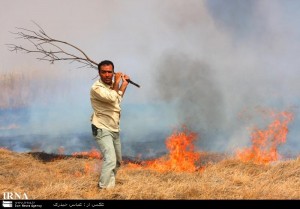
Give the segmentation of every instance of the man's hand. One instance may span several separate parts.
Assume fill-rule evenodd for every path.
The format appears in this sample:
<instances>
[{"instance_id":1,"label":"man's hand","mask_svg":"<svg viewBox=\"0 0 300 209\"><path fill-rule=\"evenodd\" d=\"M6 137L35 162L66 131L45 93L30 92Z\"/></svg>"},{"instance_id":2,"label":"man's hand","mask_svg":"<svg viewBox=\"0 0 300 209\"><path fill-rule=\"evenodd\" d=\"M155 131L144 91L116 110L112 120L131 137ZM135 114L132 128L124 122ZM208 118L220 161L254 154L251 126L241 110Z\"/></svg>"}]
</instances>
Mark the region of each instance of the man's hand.
<instances>
[{"instance_id":1,"label":"man's hand","mask_svg":"<svg viewBox=\"0 0 300 209\"><path fill-rule=\"evenodd\" d=\"M122 83L126 83L124 84L128 85L128 80L130 80L130 77L127 75L125 73L122 77Z\"/></svg>"},{"instance_id":2,"label":"man's hand","mask_svg":"<svg viewBox=\"0 0 300 209\"><path fill-rule=\"evenodd\" d=\"M116 72L115 75L115 83L119 84L122 78L122 73L120 72Z\"/></svg>"},{"instance_id":3,"label":"man's hand","mask_svg":"<svg viewBox=\"0 0 300 209\"><path fill-rule=\"evenodd\" d=\"M120 72L116 72L114 75L114 76L113 91L114 89L117 93L119 90L119 84L122 78L122 73Z\"/></svg>"},{"instance_id":4,"label":"man's hand","mask_svg":"<svg viewBox=\"0 0 300 209\"><path fill-rule=\"evenodd\" d=\"M128 84L128 80L131 78L129 76L125 74L121 74L122 82L121 86L120 87L118 92L122 92L121 95L124 96L124 94L129 83Z\"/></svg>"}]
</instances>

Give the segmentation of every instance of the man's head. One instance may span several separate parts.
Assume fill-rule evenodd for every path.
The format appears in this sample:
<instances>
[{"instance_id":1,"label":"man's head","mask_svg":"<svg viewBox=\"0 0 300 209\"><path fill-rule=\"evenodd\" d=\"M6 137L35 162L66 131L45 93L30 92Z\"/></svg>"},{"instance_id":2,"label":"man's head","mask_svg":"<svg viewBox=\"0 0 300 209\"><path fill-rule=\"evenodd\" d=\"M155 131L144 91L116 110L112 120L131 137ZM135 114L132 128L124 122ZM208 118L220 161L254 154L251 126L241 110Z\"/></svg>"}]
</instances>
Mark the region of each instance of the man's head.
<instances>
[{"instance_id":1,"label":"man's head","mask_svg":"<svg viewBox=\"0 0 300 209\"><path fill-rule=\"evenodd\" d=\"M98 65L98 69L99 75L101 79L102 82L108 85L110 85L112 84L112 80L114 73L114 66L113 62L112 62L108 60L103 60L105 61L101 61Z\"/></svg>"}]
</instances>

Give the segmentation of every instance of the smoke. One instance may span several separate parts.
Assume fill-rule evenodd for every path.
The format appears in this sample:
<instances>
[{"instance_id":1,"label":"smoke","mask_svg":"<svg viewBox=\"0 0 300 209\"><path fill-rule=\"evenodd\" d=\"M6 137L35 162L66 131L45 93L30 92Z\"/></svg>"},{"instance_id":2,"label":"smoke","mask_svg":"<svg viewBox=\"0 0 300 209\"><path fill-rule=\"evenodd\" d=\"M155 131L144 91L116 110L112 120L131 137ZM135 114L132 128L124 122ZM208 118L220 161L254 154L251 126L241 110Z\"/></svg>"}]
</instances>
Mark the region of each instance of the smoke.
<instances>
[{"instance_id":1,"label":"smoke","mask_svg":"<svg viewBox=\"0 0 300 209\"><path fill-rule=\"evenodd\" d=\"M195 130L197 130L201 133L211 130L216 131L224 122L225 115L223 110L224 106L223 96L220 87L217 83L213 70L204 61L196 60L192 60L188 55L184 54L181 55L178 54L174 55L166 55L160 66L160 71L158 79L157 77L158 88L162 90L161 93L162 98L167 102L174 102L176 105L176 112L182 124Z\"/></svg>"},{"instance_id":2,"label":"smoke","mask_svg":"<svg viewBox=\"0 0 300 209\"><path fill-rule=\"evenodd\" d=\"M1 99L0 118L1 146L7 147L16 151L29 151L34 150L50 152L57 152L58 147L66 147L67 153L84 149L89 149L95 145L91 139L91 135L87 134L89 129L89 115L92 113L89 105L89 87L93 81L91 75L84 72L76 71L69 73L61 69L52 68L48 66L46 69L22 68L18 72L14 71L7 73L0 74L0 78L6 82L1 82ZM85 88L82 88L81 84L85 84Z\"/></svg>"},{"instance_id":3,"label":"smoke","mask_svg":"<svg viewBox=\"0 0 300 209\"><path fill-rule=\"evenodd\" d=\"M4 31L11 31L15 27L23 27L33 29L30 20L36 20L52 37L70 42L81 48L95 61L107 59L114 61L116 70L129 74L132 80L140 84L141 89L129 85L122 106L121 131L124 155L136 155L141 154L151 156L165 151L165 139L175 129L185 125L199 134L198 148L202 150L231 151L237 147L245 146L250 143L250 128L255 125L265 128L270 121L260 114L265 109L273 109L277 111L292 110L296 117L290 125L287 141L283 148L286 152L300 148L297 142L299 134L299 83L300 75L298 67L300 50L298 38L300 34L299 18L298 14L300 3L295 0L249 1L229 0L225 2L221 0L198 1L194 0L182 1L178 0L162 1L95 1L91 0L88 6L85 1L48 3L36 1L32 4L19 2L17 7L7 1L5 5L10 8L9 13L2 6L0 23ZM35 147L49 152L63 146L66 152L82 151L97 146L93 140L90 131L89 117L92 112L89 102L89 89L97 72L77 69L72 64L48 66L47 63L34 62L34 56L12 54L2 47L0 52L3 58L0 70L17 71L23 70L25 76L36 75L27 79L28 83L20 94L27 104L20 109L2 109L0 122L1 142L0 146L8 146L16 150L29 150ZM2 44L12 42L9 38L11 34L1 33L0 38ZM39 71L31 72L32 65ZM66 16L65 8L71 13ZM2 90L0 96L5 94Z\"/></svg>"},{"instance_id":4,"label":"smoke","mask_svg":"<svg viewBox=\"0 0 300 209\"><path fill-rule=\"evenodd\" d=\"M289 15L297 17L296 14L287 13L288 5L285 9L279 1L272 1L272 5L258 1L225 1L214 0L183 5L175 3L167 14L166 23L170 34L174 34L179 39L171 50L165 51L160 57L155 74L159 98L167 103L176 103L175 112L181 122L199 133L200 139L198 144L201 149L219 151L232 151L237 147L249 145L250 129L255 125L262 128L266 127L270 121L261 113L260 109L267 109L277 111L291 110L295 115L295 120L291 126L286 146L289 151L294 150L299 131L295 127L299 126L298 113L299 84L295 81L295 77L300 78L297 67L298 61L293 58L300 52L291 44L296 42L295 34L299 34L299 29L291 25L296 24ZM289 1L289 7L293 6L295 2ZM194 44L188 46L186 42Z\"/></svg>"}]
</instances>

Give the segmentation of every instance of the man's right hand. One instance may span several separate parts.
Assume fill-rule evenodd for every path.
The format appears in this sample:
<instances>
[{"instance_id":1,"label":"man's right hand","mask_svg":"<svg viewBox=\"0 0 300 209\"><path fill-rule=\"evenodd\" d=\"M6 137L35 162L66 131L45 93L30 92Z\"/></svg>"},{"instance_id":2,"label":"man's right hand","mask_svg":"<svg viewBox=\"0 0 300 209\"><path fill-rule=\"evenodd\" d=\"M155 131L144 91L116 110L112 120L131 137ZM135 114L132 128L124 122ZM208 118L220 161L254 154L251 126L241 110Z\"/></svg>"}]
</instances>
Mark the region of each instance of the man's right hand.
<instances>
[{"instance_id":1,"label":"man's right hand","mask_svg":"<svg viewBox=\"0 0 300 209\"><path fill-rule=\"evenodd\" d=\"M117 72L116 74L115 72L115 83L119 84L122 78L122 73L121 72Z\"/></svg>"},{"instance_id":2,"label":"man's right hand","mask_svg":"<svg viewBox=\"0 0 300 209\"><path fill-rule=\"evenodd\" d=\"M125 83L123 84L128 85L128 80L130 80L130 77L128 75L124 74L122 77L122 84Z\"/></svg>"}]
</instances>

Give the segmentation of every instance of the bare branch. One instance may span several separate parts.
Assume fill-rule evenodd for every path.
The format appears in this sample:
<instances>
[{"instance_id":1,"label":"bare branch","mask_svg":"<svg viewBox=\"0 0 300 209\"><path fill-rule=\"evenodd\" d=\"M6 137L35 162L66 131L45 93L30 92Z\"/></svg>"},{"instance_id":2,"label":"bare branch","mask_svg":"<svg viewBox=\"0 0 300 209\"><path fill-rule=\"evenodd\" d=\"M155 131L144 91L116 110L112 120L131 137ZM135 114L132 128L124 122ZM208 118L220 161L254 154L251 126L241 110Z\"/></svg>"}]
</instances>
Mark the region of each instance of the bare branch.
<instances>
[{"instance_id":1,"label":"bare branch","mask_svg":"<svg viewBox=\"0 0 300 209\"><path fill-rule=\"evenodd\" d=\"M38 31L31 30L24 28L16 27L17 32L10 32L17 37L15 39L23 39L28 41L34 48L27 48L20 45L11 44L7 44L9 50L12 51L17 52L32 53L39 54L38 60L48 61L52 64L58 61L70 61L71 63L76 62L82 64L81 68L86 67L97 68L98 63L90 59L85 52L76 46L72 44L65 41L59 40L52 38L48 35L46 33L37 23L33 22L38 28ZM69 47L77 52L76 54L69 51L66 51L65 47Z\"/></svg>"}]
</instances>

